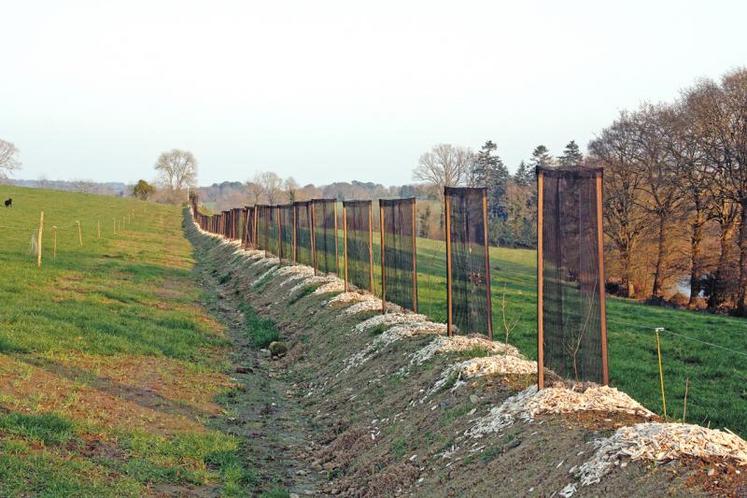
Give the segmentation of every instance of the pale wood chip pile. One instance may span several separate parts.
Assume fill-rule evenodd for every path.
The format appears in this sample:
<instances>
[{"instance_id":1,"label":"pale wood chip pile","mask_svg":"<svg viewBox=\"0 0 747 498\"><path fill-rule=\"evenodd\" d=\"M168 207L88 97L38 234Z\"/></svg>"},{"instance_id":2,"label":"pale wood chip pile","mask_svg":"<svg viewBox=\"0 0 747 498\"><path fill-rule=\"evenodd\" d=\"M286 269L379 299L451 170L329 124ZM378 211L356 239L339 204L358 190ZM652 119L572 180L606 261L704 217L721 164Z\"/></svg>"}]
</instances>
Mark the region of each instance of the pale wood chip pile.
<instances>
[{"instance_id":1,"label":"pale wood chip pile","mask_svg":"<svg viewBox=\"0 0 747 498\"><path fill-rule=\"evenodd\" d=\"M381 300L375 296L369 295L364 295L364 299L357 303L345 309L343 312L344 315L352 315L368 311L372 311L381 310L382 306Z\"/></svg>"},{"instance_id":2,"label":"pale wood chip pile","mask_svg":"<svg viewBox=\"0 0 747 498\"><path fill-rule=\"evenodd\" d=\"M558 414L585 411L593 411L616 412L651 417L656 416L626 394L608 386L599 386L591 387L583 391L577 391L563 387L548 387L540 390L534 385L507 399L500 406L492 408L490 413L478 421L476 425L464 433L471 437L480 437L484 434L498 431L514 423L517 418L530 423L537 414Z\"/></svg>"},{"instance_id":3,"label":"pale wood chip pile","mask_svg":"<svg viewBox=\"0 0 747 498\"><path fill-rule=\"evenodd\" d=\"M336 279L333 277L319 275L317 276L312 276L303 278L300 282L290 289L288 296L291 297L296 293L309 286L318 284L322 284L330 283Z\"/></svg>"},{"instance_id":4,"label":"pale wood chip pile","mask_svg":"<svg viewBox=\"0 0 747 498\"><path fill-rule=\"evenodd\" d=\"M359 302L365 299L367 295L356 292L343 292L333 297L326 302L327 305L340 304L345 304L350 303Z\"/></svg>"},{"instance_id":5,"label":"pale wood chip pile","mask_svg":"<svg viewBox=\"0 0 747 498\"><path fill-rule=\"evenodd\" d=\"M517 348L513 346L502 343L491 341L483 336L474 335L466 336L456 335L451 337L445 336L439 336L419 351L413 354L411 363L416 364L421 364L433 357L435 354L466 351L474 349L483 349L489 353L494 354L501 354L517 356L521 356Z\"/></svg>"},{"instance_id":6,"label":"pale wood chip pile","mask_svg":"<svg viewBox=\"0 0 747 498\"><path fill-rule=\"evenodd\" d=\"M321 286L314 290L313 294L318 295L327 293L340 292L344 292L345 288L344 281L337 279Z\"/></svg>"},{"instance_id":7,"label":"pale wood chip pile","mask_svg":"<svg viewBox=\"0 0 747 498\"><path fill-rule=\"evenodd\" d=\"M733 459L741 466L747 466L747 442L733 434L690 424L672 423L659 423L651 422L620 428L611 437L594 441L597 449L593 457L574 472L583 486L597 483L625 458L632 460L647 460L661 463L677 459L684 455L702 458L716 457Z\"/></svg>"},{"instance_id":8,"label":"pale wood chip pile","mask_svg":"<svg viewBox=\"0 0 747 498\"><path fill-rule=\"evenodd\" d=\"M354 330L357 332L362 332L381 325L393 325L405 323L421 322L429 320L425 315L413 313L388 313L372 317L356 325Z\"/></svg>"}]
</instances>

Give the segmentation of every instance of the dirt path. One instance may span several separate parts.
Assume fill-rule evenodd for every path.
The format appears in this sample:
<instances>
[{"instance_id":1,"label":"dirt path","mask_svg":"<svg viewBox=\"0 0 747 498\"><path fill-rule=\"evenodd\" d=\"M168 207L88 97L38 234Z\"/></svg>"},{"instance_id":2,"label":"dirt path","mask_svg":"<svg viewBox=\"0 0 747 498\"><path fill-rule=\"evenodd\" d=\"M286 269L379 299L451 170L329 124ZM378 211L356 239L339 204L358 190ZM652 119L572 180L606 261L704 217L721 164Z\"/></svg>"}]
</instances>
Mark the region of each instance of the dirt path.
<instances>
[{"instance_id":1,"label":"dirt path","mask_svg":"<svg viewBox=\"0 0 747 498\"><path fill-rule=\"evenodd\" d=\"M310 469L309 463L315 447L311 437L313 433L311 422L297 402L291 396L294 387L286 380L286 369L250 345L245 330L244 315L239 309L239 301L233 287L221 284L209 265L209 261L202 260L198 264L197 270L201 284L206 292L208 310L228 327L229 335L234 346L230 358L232 377L240 386L230 392L222 402L225 412L224 416L216 418L213 425L224 432L241 437L244 441L242 453L247 468L256 469L257 475L251 491L253 495L274 490L286 490L291 497L309 495L320 496L318 474Z\"/></svg>"}]
</instances>

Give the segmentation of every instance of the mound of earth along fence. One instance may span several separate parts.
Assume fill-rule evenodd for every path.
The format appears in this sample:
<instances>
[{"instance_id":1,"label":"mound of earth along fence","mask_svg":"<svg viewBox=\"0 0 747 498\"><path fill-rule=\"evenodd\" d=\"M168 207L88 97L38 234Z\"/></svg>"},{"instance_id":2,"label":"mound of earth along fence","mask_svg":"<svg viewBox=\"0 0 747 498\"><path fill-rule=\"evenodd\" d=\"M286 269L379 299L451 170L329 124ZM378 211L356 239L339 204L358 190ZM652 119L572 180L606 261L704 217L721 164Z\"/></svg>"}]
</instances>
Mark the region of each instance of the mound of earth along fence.
<instances>
[{"instance_id":1,"label":"mound of earth along fence","mask_svg":"<svg viewBox=\"0 0 747 498\"><path fill-rule=\"evenodd\" d=\"M376 496L669 496L736 495L747 486L747 442L725 431L663 421L615 387L556 380L539 392L536 387L536 364L507 343L489 341L484 335L445 336L445 324L431 322L427 317L388 303L389 314L381 315L381 300L363 292L345 292L343 282L334 275L315 275L312 267L282 265L277 257L265 257L264 251L248 251L187 223L188 234L196 247L196 256L213 267L226 295L231 295L276 324L288 352L280 359L272 360L273 380L281 379L287 387L288 397L300 406L315 428L301 444L307 473L320 477L313 495Z\"/></svg>"}]
</instances>

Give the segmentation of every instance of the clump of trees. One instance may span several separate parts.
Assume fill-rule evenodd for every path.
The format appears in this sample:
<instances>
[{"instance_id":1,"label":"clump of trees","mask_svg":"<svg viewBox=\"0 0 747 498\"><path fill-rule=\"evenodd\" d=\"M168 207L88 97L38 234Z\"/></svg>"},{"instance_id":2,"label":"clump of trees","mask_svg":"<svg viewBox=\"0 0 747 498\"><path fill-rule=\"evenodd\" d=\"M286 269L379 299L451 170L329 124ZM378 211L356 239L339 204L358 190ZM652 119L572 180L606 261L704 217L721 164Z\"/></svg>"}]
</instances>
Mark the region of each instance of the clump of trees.
<instances>
[{"instance_id":1,"label":"clump of trees","mask_svg":"<svg viewBox=\"0 0 747 498\"><path fill-rule=\"evenodd\" d=\"M133 188L132 193L133 196L141 200L147 200L154 194L156 190L154 186L150 184L144 179L140 179L137 183Z\"/></svg>"},{"instance_id":2,"label":"clump of trees","mask_svg":"<svg viewBox=\"0 0 747 498\"><path fill-rule=\"evenodd\" d=\"M610 245L610 276L619 281L620 295L661 300L686 274L691 295L682 303L690 306L732 311L745 316L745 291L747 287L747 69L739 69L725 74L719 82L705 80L684 91L679 99L671 103L645 104L635 111L625 111L589 145L589 162L605 167L605 229Z\"/></svg>"}]
</instances>

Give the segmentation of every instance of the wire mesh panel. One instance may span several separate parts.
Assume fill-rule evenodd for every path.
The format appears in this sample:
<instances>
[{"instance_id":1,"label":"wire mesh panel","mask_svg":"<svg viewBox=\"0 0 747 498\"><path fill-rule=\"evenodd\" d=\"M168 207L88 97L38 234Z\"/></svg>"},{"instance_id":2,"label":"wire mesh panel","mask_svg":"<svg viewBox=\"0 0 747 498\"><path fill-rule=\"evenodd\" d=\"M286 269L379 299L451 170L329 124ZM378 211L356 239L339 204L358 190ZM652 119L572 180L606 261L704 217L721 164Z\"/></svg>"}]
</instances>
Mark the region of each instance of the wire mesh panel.
<instances>
[{"instance_id":1,"label":"wire mesh panel","mask_svg":"<svg viewBox=\"0 0 747 498\"><path fill-rule=\"evenodd\" d=\"M294 211L292 204L278 206L279 225L280 235L280 248L279 257L283 260L293 260L293 247L294 243L293 224Z\"/></svg>"},{"instance_id":2,"label":"wire mesh panel","mask_svg":"<svg viewBox=\"0 0 747 498\"><path fill-rule=\"evenodd\" d=\"M369 199L361 201L343 201L344 216L345 274L345 280L359 288L373 292L373 262L372 229L371 221L372 215L372 203Z\"/></svg>"},{"instance_id":3,"label":"wire mesh panel","mask_svg":"<svg viewBox=\"0 0 747 498\"><path fill-rule=\"evenodd\" d=\"M232 208L232 240L240 240L241 234L241 226L242 208Z\"/></svg>"},{"instance_id":4,"label":"wire mesh panel","mask_svg":"<svg viewBox=\"0 0 747 498\"><path fill-rule=\"evenodd\" d=\"M257 240L257 248L266 251L268 250L268 226L269 206L263 205L258 205L254 207L257 211L257 228L256 232Z\"/></svg>"},{"instance_id":5,"label":"wire mesh panel","mask_svg":"<svg viewBox=\"0 0 747 498\"><path fill-rule=\"evenodd\" d=\"M585 168L551 169L539 168L537 172L540 214L538 232L541 236L538 242L538 321L539 385L543 386L545 366L565 378L608 383L603 259L602 216L602 170Z\"/></svg>"},{"instance_id":6,"label":"wire mesh panel","mask_svg":"<svg viewBox=\"0 0 747 498\"><path fill-rule=\"evenodd\" d=\"M311 201L294 202L295 226L296 254L295 262L306 265L313 266L313 262L311 217Z\"/></svg>"},{"instance_id":7,"label":"wire mesh panel","mask_svg":"<svg viewBox=\"0 0 747 498\"><path fill-rule=\"evenodd\" d=\"M447 320L449 336L453 333L453 324L463 333L483 333L492 339L492 311L490 293L490 272L487 233L487 190L483 188L463 188L445 187L444 192L445 206L447 274Z\"/></svg>"},{"instance_id":8,"label":"wire mesh panel","mask_svg":"<svg viewBox=\"0 0 747 498\"><path fill-rule=\"evenodd\" d=\"M382 285L382 297L384 302L389 301L411 310L417 311L417 272L415 216L415 198L380 200L381 235Z\"/></svg>"},{"instance_id":9,"label":"wire mesh panel","mask_svg":"<svg viewBox=\"0 0 747 498\"><path fill-rule=\"evenodd\" d=\"M314 268L319 271L325 273L338 273L337 227L336 206L336 200L332 199L316 199L311 202L314 251L313 255L314 259Z\"/></svg>"},{"instance_id":10,"label":"wire mesh panel","mask_svg":"<svg viewBox=\"0 0 747 498\"><path fill-rule=\"evenodd\" d=\"M245 206L244 211L242 241L243 245L248 248L254 248L256 243L255 238L255 207L251 206Z\"/></svg>"}]
</instances>

